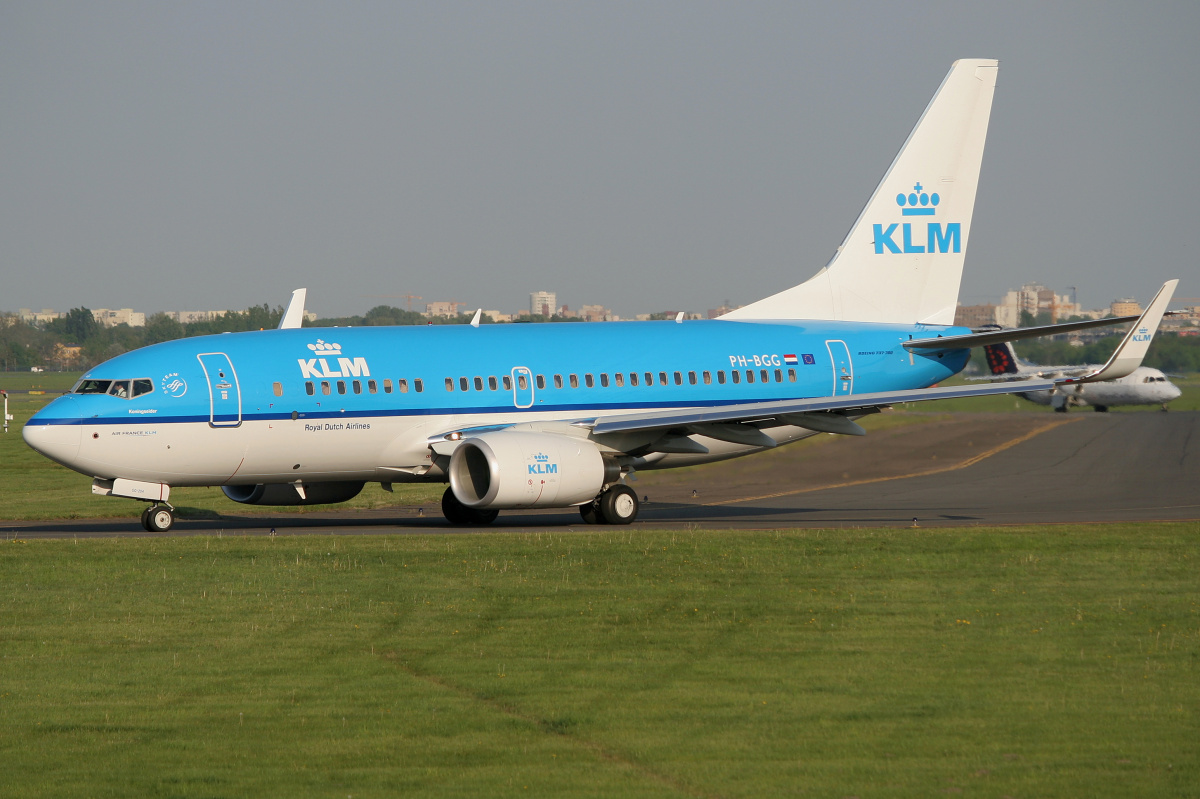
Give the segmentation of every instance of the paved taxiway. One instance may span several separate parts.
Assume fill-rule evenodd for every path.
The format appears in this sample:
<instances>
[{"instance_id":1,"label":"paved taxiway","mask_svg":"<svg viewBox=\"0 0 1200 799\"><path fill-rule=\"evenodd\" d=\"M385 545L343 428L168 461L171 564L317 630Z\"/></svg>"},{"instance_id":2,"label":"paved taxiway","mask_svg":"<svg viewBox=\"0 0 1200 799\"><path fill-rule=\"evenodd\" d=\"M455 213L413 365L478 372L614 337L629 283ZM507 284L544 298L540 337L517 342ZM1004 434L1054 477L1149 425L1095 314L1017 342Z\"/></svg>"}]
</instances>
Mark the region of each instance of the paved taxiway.
<instances>
[{"instance_id":1,"label":"paved taxiway","mask_svg":"<svg viewBox=\"0 0 1200 799\"><path fill-rule=\"evenodd\" d=\"M831 437L729 462L686 470L644 474L633 486L647 498L635 527L755 528L909 526L915 517L921 526L992 525L1200 519L1200 412L1087 413L1064 415L1043 413L927 415L917 424L879 428L863 438ZM180 520L171 534L335 534L433 533L468 529L448 527L435 507L302 514L224 515L219 519ZM132 519L0 522L3 537L147 536ZM590 530L573 510L504 513L488 530L509 531L560 529Z\"/></svg>"}]
</instances>

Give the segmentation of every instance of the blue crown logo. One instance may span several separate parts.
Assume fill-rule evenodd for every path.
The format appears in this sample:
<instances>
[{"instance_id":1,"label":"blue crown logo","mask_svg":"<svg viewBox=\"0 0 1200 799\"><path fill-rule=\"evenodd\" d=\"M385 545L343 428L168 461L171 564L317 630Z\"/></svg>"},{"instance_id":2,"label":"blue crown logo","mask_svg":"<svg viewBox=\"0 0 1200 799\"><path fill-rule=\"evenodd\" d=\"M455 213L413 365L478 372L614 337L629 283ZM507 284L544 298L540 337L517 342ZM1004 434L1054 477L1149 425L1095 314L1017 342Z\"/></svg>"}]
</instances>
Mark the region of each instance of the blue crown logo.
<instances>
[{"instance_id":1,"label":"blue crown logo","mask_svg":"<svg viewBox=\"0 0 1200 799\"><path fill-rule=\"evenodd\" d=\"M546 454L539 453L534 456L535 461L539 462L548 462L549 458Z\"/></svg>"},{"instance_id":2,"label":"blue crown logo","mask_svg":"<svg viewBox=\"0 0 1200 799\"><path fill-rule=\"evenodd\" d=\"M913 192L906 194L901 193L896 196L897 205L901 207L903 216L926 216L935 214L935 208L940 202L940 196L936 193L928 194L924 192L921 185L918 181L914 186Z\"/></svg>"}]
</instances>

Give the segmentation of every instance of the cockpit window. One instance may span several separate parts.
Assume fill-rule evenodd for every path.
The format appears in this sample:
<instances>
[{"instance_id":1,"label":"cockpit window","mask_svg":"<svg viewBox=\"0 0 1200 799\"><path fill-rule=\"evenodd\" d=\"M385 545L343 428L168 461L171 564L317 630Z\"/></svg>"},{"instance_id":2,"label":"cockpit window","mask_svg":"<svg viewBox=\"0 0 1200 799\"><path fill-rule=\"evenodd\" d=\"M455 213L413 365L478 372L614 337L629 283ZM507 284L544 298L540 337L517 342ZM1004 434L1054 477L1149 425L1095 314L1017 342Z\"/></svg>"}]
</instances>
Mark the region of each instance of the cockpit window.
<instances>
[{"instance_id":1,"label":"cockpit window","mask_svg":"<svg viewBox=\"0 0 1200 799\"><path fill-rule=\"evenodd\" d=\"M112 381L106 380L81 380L75 387L72 393L83 394L103 394L108 392Z\"/></svg>"},{"instance_id":2,"label":"cockpit window","mask_svg":"<svg viewBox=\"0 0 1200 799\"><path fill-rule=\"evenodd\" d=\"M128 380L105 380L85 379L78 382L72 389L70 393L79 394L106 394L123 399L127 399L153 393L155 389L152 380L147 378Z\"/></svg>"}]
</instances>

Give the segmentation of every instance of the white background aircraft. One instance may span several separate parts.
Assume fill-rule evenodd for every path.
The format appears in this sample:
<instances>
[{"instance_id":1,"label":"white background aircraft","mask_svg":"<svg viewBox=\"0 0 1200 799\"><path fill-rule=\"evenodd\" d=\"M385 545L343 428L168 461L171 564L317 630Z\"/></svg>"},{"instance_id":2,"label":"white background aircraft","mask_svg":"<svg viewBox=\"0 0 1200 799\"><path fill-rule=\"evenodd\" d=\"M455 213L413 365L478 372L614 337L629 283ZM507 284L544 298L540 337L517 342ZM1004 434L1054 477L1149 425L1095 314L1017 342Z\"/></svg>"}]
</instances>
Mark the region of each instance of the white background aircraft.
<instances>
[{"instance_id":1,"label":"white background aircraft","mask_svg":"<svg viewBox=\"0 0 1200 799\"><path fill-rule=\"evenodd\" d=\"M1018 395L1039 405L1050 405L1058 412L1067 412L1071 406L1091 405L1097 412L1105 412L1111 407L1130 405L1160 405L1163 411L1167 411L1167 403L1179 397L1182 393L1160 370L1142 365L1126 376L1106 381L1059 386L1048 390L1024 392ZM984 347L991 374L1003 380L1053 379L1083 375L1098 369L1097 365L1041 366L1022 362L1016 355L1011 343L1005 342Z\"/></svg>"}]
</instances>

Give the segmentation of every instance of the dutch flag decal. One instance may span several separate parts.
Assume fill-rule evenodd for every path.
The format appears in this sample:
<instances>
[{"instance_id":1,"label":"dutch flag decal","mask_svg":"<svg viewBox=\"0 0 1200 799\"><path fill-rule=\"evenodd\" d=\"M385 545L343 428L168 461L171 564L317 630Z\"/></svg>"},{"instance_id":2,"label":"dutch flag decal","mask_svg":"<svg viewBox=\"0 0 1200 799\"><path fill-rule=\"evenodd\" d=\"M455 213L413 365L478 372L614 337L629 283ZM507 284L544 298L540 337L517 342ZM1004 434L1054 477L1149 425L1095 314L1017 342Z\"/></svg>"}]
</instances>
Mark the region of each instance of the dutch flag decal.
<instances>
[{"instance_id":1,"label":"dutch flag decal","mask_svg":"<svg viewBox=\"0 0 1200 799\"><path fill-rule=\"evenodd\" d=\"M784 354L784 358L785 364L790 365L797 365L798 361L796 354Z\"/></svg>"}]
</instances>

